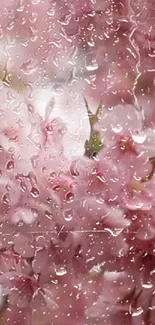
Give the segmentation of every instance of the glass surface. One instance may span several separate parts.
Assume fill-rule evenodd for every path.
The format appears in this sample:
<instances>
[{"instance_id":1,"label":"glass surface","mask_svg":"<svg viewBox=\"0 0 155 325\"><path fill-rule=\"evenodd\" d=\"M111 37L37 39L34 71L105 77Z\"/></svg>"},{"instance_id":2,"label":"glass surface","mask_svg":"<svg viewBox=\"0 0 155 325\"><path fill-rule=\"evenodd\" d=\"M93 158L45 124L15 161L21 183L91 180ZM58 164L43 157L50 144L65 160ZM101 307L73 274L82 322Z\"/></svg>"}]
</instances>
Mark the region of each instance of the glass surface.
<instances>
[{"instance_id":1,"label":"glass surface","mask_svg":"<svg viewBox=\"0 0 155 325\"><path fill-rule=\"evenodd\" d=\"M155 325L155 129L155 0L0 0L0 325Z\"/></svg>"}]
</instances>

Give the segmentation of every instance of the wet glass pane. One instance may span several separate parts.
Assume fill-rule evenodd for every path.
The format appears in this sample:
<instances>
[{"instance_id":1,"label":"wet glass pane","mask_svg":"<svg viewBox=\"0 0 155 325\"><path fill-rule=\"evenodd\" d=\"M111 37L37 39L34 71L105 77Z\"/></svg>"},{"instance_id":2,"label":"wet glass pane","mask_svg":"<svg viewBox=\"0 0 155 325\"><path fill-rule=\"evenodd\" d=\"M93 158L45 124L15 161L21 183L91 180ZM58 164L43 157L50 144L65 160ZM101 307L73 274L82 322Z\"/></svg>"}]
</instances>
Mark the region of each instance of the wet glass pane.
<instances>
[{"instance_id":1,"label":"wet glass pane","mask_svg":"<svg viewBox=\"0 0 155 325\"><path fill-rule=\"evenodd\" d=\"M0 325L155 325L155 74L155 0L0 0Z\"/></svg>"}]
</instances>

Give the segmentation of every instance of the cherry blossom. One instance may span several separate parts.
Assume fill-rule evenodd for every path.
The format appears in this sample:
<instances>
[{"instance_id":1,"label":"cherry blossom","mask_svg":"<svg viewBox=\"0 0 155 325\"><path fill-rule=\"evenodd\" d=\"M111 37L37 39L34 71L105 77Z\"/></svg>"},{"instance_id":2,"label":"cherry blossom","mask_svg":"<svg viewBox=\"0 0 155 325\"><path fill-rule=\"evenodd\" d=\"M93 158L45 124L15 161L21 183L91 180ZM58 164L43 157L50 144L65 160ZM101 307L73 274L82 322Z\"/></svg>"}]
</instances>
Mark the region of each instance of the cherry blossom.
<instances>
[{"instance_id":1,"label":"cherry blossom","mask_svg":"<svg viewBox=\"0 0 155 325\"><path fill-rule=\"evenodd\" d=\"M154 66L154 0L131 1L71 0L30 0L8 1L1 0L0 5L0 93L1 97L0 118L0 318L0 324L37 325L116 325L154 325L155 247L155 142L154 85L155 81Z\"/></svg>"}]
</instances>

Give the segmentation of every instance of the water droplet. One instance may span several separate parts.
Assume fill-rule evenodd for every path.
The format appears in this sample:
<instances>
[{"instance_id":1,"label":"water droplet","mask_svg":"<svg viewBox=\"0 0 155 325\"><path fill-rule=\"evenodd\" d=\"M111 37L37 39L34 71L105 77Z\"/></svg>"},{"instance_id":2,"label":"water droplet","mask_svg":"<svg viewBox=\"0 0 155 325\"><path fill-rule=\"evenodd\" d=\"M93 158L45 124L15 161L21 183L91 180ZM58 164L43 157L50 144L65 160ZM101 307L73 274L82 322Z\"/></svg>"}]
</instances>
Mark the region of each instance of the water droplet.
<instances>
[{"instance_id":1,"label":"water droplet","mask_svg":"<svg viewBox=\"0 0 155 325\"><path fill-rule=\"evenodd\" d=\"M98 65L96 60L93 56L92 54L88 54L86 58L86 62L85 65L87 70L91 72L92 71L94 71L98 69Z\"/></svg>"},{"instance_id":2,"label":"water droplet","mask_svg":"<svg viewBox=\"0 0 155 325\"><path fill-rule=\"evenodd\" d=\"M4 204L9 204L11 202L9 193L7 193L3 195L3 200Z\"/></svg>"},{"instance_id":3,"label":"water droplet","mask_svg":"<svg viewBox=\"0 0 155 325\"><path fill-rule=\"evenodd\" d=\"M65 196L65 200L68 202L72 202L74 198L74 194L71 192L67 192Z\"/></svg>"},{"instance_id":4,"label":"water droplet","mask_svg":"<svg viewBox=\"0 0 155 325\"><path fill-rule=\"evenodd\" d=\"M135 142L139 144L145 143L144 142L146 139L146 133L144 132L142 132L138 134L132 134L132 137Z\"/></svg>"},{"instance_id":5,"label":"water droplet","mask_svg":"<svg viewBox=\"0 0 155 325\"><path fill-rule=\"evenodd\" d=\"M48 15L52 17L53 16L55 15L55 8L50 8L47 12Z\"/></svg>"},{"instance_id":6,"label":"water droplet","mask_svg":"<svg viewBox=\"0 0 155 325\"><path fill-rule=\"evenodd\" d=\"M23 0L19 0L16 10L18 12L23 12L25 5L24 1Z\"/></svg>"},{"instance_id":7,"label":"water droplet","mask_svg":"<svg viewBox=\"0 0 155 325\"><path fill-rule=\"evenodd\" d=\"M31 211L32 212L33 220L36 220L38 217L38 213L37 209L32 208Z\"/></svg>"},{"instance_id":8,"label":"water droplet","mask_svg":"<svg viewBox=\"0 0 155 325\"><path fill-rule=\"evenodd\" d=\"M31 162L34 169L37 167L39 160L39 156L37 155L35 155L31 157Z\"/></svg>"},{"instance_id":9,"label":"water droplet","mask_svg":"<svg viewBox=\"0 0 155 325\"><path fill-rule=\"evenodd\" d=\"M61 191L60 190L60 186L58 185L57 185L53 187L53 190L57 192Z\"/></svg>"},{"instance_id":10,"label":"water droplet","mask_svg":"<svg viewBox=\"0 0 155 325\"><path fill-rule=\"evenodd\" d=\"M116 237L120 235L123 230L122 228L120 229L112 229L114 230L107 228L104 229L104 230L109 232L113 237Z\"/></svg>"},{"instance_id":11,"label":"water droplet","mask_svg":"<svg viewBox=\"0 0 155 325\"><path fill-rule=\"evenodd\" d=\"M14 162L15 161L11 160L7 163L6 169L7 167L7 170L11 170L14 169Z\"/></svg>"},{"instance_id":12,"label":"water droplet","mask_svg":"<svg viewBox=\"0 0 155 325\"><path fill-rule=\"evenodd\" d=\"M55 269L55 271L58 276L62 276L66 274L67 274L67 272L65 268L62 267L58 269Z\"/></svg>"},{"instance_id":13,"label":"water droplet","mask_svg":"<svg viewBox=\"0 0 155 325\"><path fill-rule=\"evenodd\" d=\"M31 192L30 192L33 197L36 198L39 196L39 190L37 188L33 187L32 186Z\"/></svg>"},{"instance_id":14,"label":"water droplet","mask_svg":"<svg viewBox=\"0 0 155 325\"><path fill-rule=\"evenodd\" d=\"M151 283L145 283L147 284L142 284L142 287L146 289L149 289L153 287L153 284Z\"/></svg>"},{"instance_id":15,"label":"water droplet","mask_svg":"<svg viewBox=\"0 0 155 325\"><path fill-rule=\"evenodd\" d=\"M12 21L10 22L9 23L7 26L7 29L11 31L14 27L14 21Z\"/></svg>"},{"instance_id":16,"label":"water droplet","mask_svg":"<svg viewBox=\"0 0 155 325\"><path fill-rule=\"evenodd\" d=\"M45 211L45 217L50 220L53 220L53 215L47 211Z\"/></svg>"},{"instance_id":17,"label":"water droplet","mask_svg":"<svg viewBox=\"0 0 155 325\"><path fill-rule=\"evenodd\" d=\"M116 133L120 133L123 129L122 125L117 125L117 128L116 126L112 126L112 130Z\"/></svg>"},{"instance_id":18,"label":"water droplet","mask_svg":"<svg viewBox=\"0 0 155 325\"><path fill-rule=\"evenodd\" d=\"M47 133L49 134L53 134L53 128L51 123L47 123L45 128Z\"/></svg>"},{"instance_id":19,"label":"water droplet","mask_svg":"<svg viewBox=\"0 0 155 325\"><path fill-rule=\"evenodd\" d=\"M37 179L34 173L32 172L30 172L27 176L27 178L30 182L32 186L32 187L37 183Z\"/></svg>"},{"instance_id":20,"label":"water droplet","mask_svg":"<svg viewBox=\"0 0 155 325\"><path fill-rule=\"evenodd\" d=\"M26 192L27 188L27 187L24 181L21 181L20 183L20 187L21 191Z\"/></svg>"},{"instance_id":21,"label":"water droplet","mask_svg":"<svg viewBox=\"0 0 155 325\"><path fill-rule=\"evenodd\" d=\"M141 315L143 313L143 309L140 307L136 309L132 314L133 318L134 317Z\"/></svg>"},{"instance_id":22,"label":"water droplet","mask_svg":"<svg viewBox=\"0 0 155 325\"><path fill-rule=\"evenodd\" d=\"M51 172L50 174L50 178L54 179L57 175L56 172Z\"/></svg>"},{"instance_id":23,"label":"water droplet","mask_svg":"<svg viewBox=\"0 0 155 325\"><path fill-rule=\"evenodd\" d=\"M64 217L66 221L71 221L73 218L74 210L72 209L68 209L70 210L65 210L64 213Z\"/></svg>"},{"instance_id":24,"label":"water droplet","mask_svg":"<svg viewBox=\"0 0 155 325\"><path fill-rule=\"evenodd\" d=\"M7 183L5 187L7 191L10 191L11 190L11 186L8 182L8 185Z\"/></svg>"},{"instance_id":25,"label":"water droplet","mask_svg":"<svg viewBox=\"0 0 155 325\"><path fill-rule=\"evenodd\" d=\"M38 64L37 60L31 59L29 60L28 61L23 63L20 68L22 72L26 75L30 75L35 72L38 68Z\"/></svg>"},{"instance_id":26,"label":"water droplet","mask_svg":"<svg viewBox=\"0 0 155 325\"><path fill-rule=\"evenodd\" d=\"M40 3L40 0L31 0L32 4L35 5Z\"/></svg>"}]
</instances>

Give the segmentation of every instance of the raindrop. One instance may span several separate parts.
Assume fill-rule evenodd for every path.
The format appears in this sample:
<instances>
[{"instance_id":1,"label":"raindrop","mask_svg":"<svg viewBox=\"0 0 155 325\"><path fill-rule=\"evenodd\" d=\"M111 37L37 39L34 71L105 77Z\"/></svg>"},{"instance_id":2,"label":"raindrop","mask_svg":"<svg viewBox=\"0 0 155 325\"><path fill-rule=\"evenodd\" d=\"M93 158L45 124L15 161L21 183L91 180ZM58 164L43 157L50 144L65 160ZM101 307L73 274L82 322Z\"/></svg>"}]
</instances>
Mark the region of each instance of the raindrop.
<instances>
[{"instance_id":1,"label":"raindrop","mask_svg":"<svg viewBox=\"0 0 155 325\"><path fill-rule=\"evenodd\" d=\"M62 276L66 274L67 274L67 272L65 268L62 267L58 269L55 269L56 275L58 276Z\"/></svg>"},{"instance_id":2,"label":"raindrop","mask_svg":"<svg viewBox=\"0 0 155 325\"><path fill-rule=\"evenodd\" d=\"M121 227L121 229L117 229L117 228L112 230L112 229L107 228L103 229L108 232L114 237L116 237L120 235L123 230Z\"/></svg>"},{"instance_id":3,"label":"raindrop","mask_svg":"<svg viewBox=\"0 0 155 325\"><path fill-rule=\"evenodd\" d=\"M66 192L65 199L67 202L72 202L74 198L74 194L70 192L68 192L67 194Z\"/></svg>"},{"instance_id":4,"label":"raindrop","mask_svg":"<svg viewBox=\"0 0 155 325\"><path fill-rule=\"evenodd\" d=\"M117 125L117 127L113 127L112 125L112 129L114 132L119 134L123 129L122 125Z\"/></svg>"},{"instance_id":5,"label":"raindrop","mask_svg":"<svg viewBox=\"0 0 155 325\"><path fill-rule=\"evenodd\" d=\"M53 215L47 211L45 211L45 217L50 220L53 220Z\"/></svg>"},{"instance_id":6,"label":"raindrop","mask_svg":"<svg viewBox=\"0 0 155 325\"><path fill-rule=\"evenodd\" d=\"M20 183L20 187L21 191L26 192L27 188L27 187L24 181L21 181Z\"/></svg>"},{"instance_id":7,"label":"raindrop","mask_svg":"<svg viewBox=\"0 0 155 325\"><path fill-rule=\"evenodd\" d=\"M47 12L47 14L51 17L55 15L55 9L54 8L50 8Z\"/></svg>"},{"instance_id":8,"label":"raindrop","mask_svg":"<svg viewBox=\"0 0 155 325\"><path fill-rule=\"evenodd\" d=\"M96 71L98 69L98 65L97 62L92 53L88 54L87 53L86 60L85 66L88 71L93 72L91 71Z\"/></svg>"},{"instance_id":9,"label":"raindrop","mask_svg":"<svg viewBox=\"0 0 155 325\"><path fill-rule=\"evenodd\" d=\"M46 128L47 133L52 135L53 133L53 128L51 123L47 123L45 128Z\"/></svg>"},{"instance_id":10,"label":"raindrop","mask_svg":"<svg viewBox=\"0 0 155 325\"><path fill-rule=\"evenodd\" d=\"M39 190L37 188L33 187L32 186L31 192L30 192L33 197L36 198L39 196Z\"/></svg>"},{"instance_id":11,"label":"raindrop","mask_svg":"<svg viewBox=\"0 0 155 325\"><path fill-rule=\"evenodd\" d=\"M139 144L145 143L144 142L146 139L146 133L144 132L142 132L138 134L133 134L132 137L135 142Z\"/></svg>"},{"instance_id":12,"label":"raindrop","mask_svg":"<svg viewBox=\"0 0 155 325\"><path fill-rule=\"evenodd\" d=\"M23 0L19 0L18 7L17 5L16 11L19 12L23 12L24 8L25 5Z\"/></svg>"},{"instance_id":13,"label":"raindrop","mask_svg":"<svg viewBox=\"0 0 155 325\"><path fill-rule=\"evenodd\" d=\"M38 64L37 60L31 59L29 60L28 61L23 63L20 68L22 72L26 75L29 75L35 72L38 68Z\"/></svg>"},{"instance_id":14,"label":"raindrop","mask_svg":"<svg viewBox=\"0 0 155 325\"><path fill-rule=\"evenodd\" d=\"M11 170L10 171L14 169L14 162L15 161L12 160L8 161L7 166L6 165L7 170Z\"/></svg>"},{"instance_id":15,"label":"raindrop","mask_svg":"<svg viewBox=\"0 0 155 325\"><path fill-rule=\"evenodd\" d=\"M33 166L34 170L37 166L39 162L39 156L37 155L35 155L31 157L32 168Z\"/></svg>"},{"instance_id":16,"label":"raindrop","mask_svg":"<svg viewBox=\"0 0 155 325\"><path fill-rule=\"evenodd\" d=\"M31 210L32 214L32 220L36 220L38 217L38 213L37 209L32 208Z\"/></svg>"},{"instance_id":17,"label":"raindrop","mask_svg":"<svg viewBox=\"0 0 155 325\"><path fill-rule=\"evenodd\" d=\"M66 221L71 221L73 218L74 210L72 209L68 209L70 210L65 210L64 213L64 217Z\"/></svg>"},{"instance_id":18,"label":"raindrop","mask_svg":"<svg viewBox=\"0 0 155 325\"><path fill-rule=\"evenodd\" d=\"M7 191L10 191L11 189L11 187L9 183L8 184L7 183L5 187Z\"/></svg>"},{"instance_id":19,"label":"raindrop","mask_svg":"<svg viewBox=\"0 0 155 325\"><path fill-rule=\"evenodd\" d=\"M153 284L151 283L145 283L147 284L142 284L142 287L146 289L149 289L153 287Z\"/></svg>"},{"instance_id":20,"label":"raindrop","mask_svg":"<svg viewBox=\"0 0 155 325\"><path fill-rule=\"evenodd\" d=\"M7 25L7 29L11 31L14 27L14 21L12 21Z\"/></svg>"},{"instance_id":21,"label":"raindrop","mask_svg":"<svg viewBox=\"0 0 155 325\"><path fill-rule=\"evenodd\" d=\"M3 200L4 204L9 204L11 202L9 193L7 193L3 195Z\"/></svg>"},{"instance_id":22,"label":"raindrop","mask_svg":"<svg viewBox=\"0 0 155 325\"><path fill-rule=\"evenodd\" d=\"M31 115L32 114L34 113L34 109L33 105L29 104L28 105L28 111Z\"/></svg>"},{"instance_id":23,"label":"raindrop","mask_svg":"<svg viewBox=\"0 0 155 325\"><path fill-rule=\"evenodd\" d=\"M134 317L141 315L143 313L143 309L140 307L136 309L132 314L133 318Z\"/></svg>"}]
</instances>

